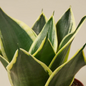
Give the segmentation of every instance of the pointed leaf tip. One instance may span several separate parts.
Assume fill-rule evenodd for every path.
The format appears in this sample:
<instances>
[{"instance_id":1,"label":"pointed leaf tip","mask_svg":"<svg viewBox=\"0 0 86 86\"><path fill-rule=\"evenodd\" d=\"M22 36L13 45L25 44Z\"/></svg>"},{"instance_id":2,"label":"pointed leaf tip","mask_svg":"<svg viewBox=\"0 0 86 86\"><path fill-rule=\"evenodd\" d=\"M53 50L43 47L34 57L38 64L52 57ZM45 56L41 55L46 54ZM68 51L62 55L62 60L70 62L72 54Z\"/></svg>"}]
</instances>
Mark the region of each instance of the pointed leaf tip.
<instances>
[{"instance_id":1,"label":"pointed leaf tip","mask_svg":"<svg viewBox=\"0 0 86 86\"><path fill-rule=\"evenodd\" d=\"M84 45L85 48L86 44L86 42Z\"/></svg>"},{"instance_id":2,"label":"pointed leaf tip","mask_svg":"<svg viewBox=\"0 0 86 86\"><path fill-rule=\"evenodd\" d=\"M53 13L53 17L55 13L55 12L54 10Z\"/></svg>"},{"instance_id":3,"label":"pointed leaf tip","mask_svg":"<svg viewBox=\"0 0 86 86\"><path fill-rule=\"evenodd\" d=\"M43 9L42 7L41 13L43 13Z\"/></svg>"},{"instance_id":4,"label":"pointed leaf tip","mask_svg":"<svg viewBox=\"0 0 86 86\"><path fill-rule=\"evenodd\" d=\"M0 8L0 12L4 12L5 13L1 7Z\"/></svg>"},{"instance_id":5,"label":"pointed leaf tip","mask_svg":"<svg viewBox=\"0 0 86 86\"><path fill-rule=\"evenodd\" d=\"M1 7L0 6L0 11L2 11Z\"/></svg>"},{"instance_id":6,"label":"pointed leaf tip","mask_svg":"<svg viewBox=\"0 0 86 86\"><path fill-rule=\"evenodd\" d=\"M71 11L72 10L71 5L68 10Z\"/></svg>"},{"instance_id":7,"label":"pointed leaf tip","mask_svg":"<svg viewBox=\"0 0 86 86\"><path fill-rule=\"evenodd\" d=\"M71 4L70 7L68 8L71 8Z\"/></svg>"},{"instance_id":8,"label":"pointed leaf tip","mask_svg":"<svg viewBox=\"0 0 86 86\"><path fill-rule=\"evenodd\" d=\"M75 23L75 22L72 10L70 9L72 8L69 8L60 19L57 23L56 25L58 38L58 44L59 46L61 42L65 36L74 31L75 31L75 26L76 28Z\"/></svg>"},{"instance_id":9,"label":"pointed leaf tip","mask_svg":"<svg viewBox=\"0 0 86 86\"><path fill-rule=\"evenodd\" d=\"M38 36L31 46L30 50L29 51L30 54L34 54L37 50L44 39L46 36L48 32L49 41L50 40L52 45L53 45L54 50L56 51L57 47L57 42L56 33L55 29L56 31L54 21L54 19L52 15L49 20L47 22ZM52 35L54 36L51 36ZM55 38L56 38L56 39L55 40ZM53 39L54 39L54 40L53 41ZM55 46L56 46L56 47L55 48Z\"/></svg>"},{"instance_id":10,"label":"pointed leaf tip","mask_svg":"<svg viewBox=\"0 0 86 86\"><path fill-rule=\"evenodd\" d=\"M46 23L47 19L43 12L43 10L42 8L41 14L36 21L32 27L32 30L38 35L41 31Z\"/></svg>"},{"instance_id":11,"label":"pointed leaf tip","mask_svg":"<svg viewBox=\"0 0 86 86\"><path fill-rule=\"evenodd\" d=\"M82 50L86 47L86 43L85 43L82 48Z\"/></svg>"}]
</instances>

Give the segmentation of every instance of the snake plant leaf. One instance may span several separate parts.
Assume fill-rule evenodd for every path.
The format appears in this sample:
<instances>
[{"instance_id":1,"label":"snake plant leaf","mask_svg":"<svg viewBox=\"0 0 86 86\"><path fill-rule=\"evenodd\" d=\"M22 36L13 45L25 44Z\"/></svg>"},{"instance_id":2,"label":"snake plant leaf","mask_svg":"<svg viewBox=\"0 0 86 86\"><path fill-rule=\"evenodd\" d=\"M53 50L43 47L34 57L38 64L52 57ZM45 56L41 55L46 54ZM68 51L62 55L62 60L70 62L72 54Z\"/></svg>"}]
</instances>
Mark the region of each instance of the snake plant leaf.
<instances>
[{"instance_id":1,"label":"snake plant leaf","mask_svg":"<svg viewBox=\"0 0 86 86\"><path fill-rule=\"evenodd\" d=\"M70 40L71 41L73 38L72 37L75 37L75 36L78 32L80 29L82 25L86 21L86 16L83 17L79 23L76 29L74 32L70 34L68 36L64 37L64 39L61 42L59 46L59 49L61 49L65 44L67 44L68 40ZM71 39L71 40L70 39Z\"/></svg>"},{"instance_id":2,"label":"snake plant leaf","mask_svg":"<svg viewBox=\"0 0 86 86\"><path fill-rule=\"evenodd\" d=\"M30 50L29 51L30 54L34 54L38 49L44 39L47 35L48 33L48 37L55 52L57 49L57 38L56 29L53 16L52 15L45 25L40 33L37 37L36 39L31 46Z\"/></svg>"},{"instance_id":3,"label":"snake plant leaf","mask_svg":"<svg viewBox=\"0 0 86 86\"><path fill-rule=\"evenodd\" d=\"M0 55L0 61L3 65L5 69L6 69L6 68L9 63L4 57Z\"/></svg>"},{"instance_id":4,"label":"snake plant leaf","mask_svg":"<svg viewBox=\"0 0 86 86\"><path fill-rule=\"evenodd\" d=\"M75 75L82 67L86 65L86 58L85 58L83 49L85 48L86 44L71 58L71 59L63 64L55 70L49 78L45 86L71 86L72 83Z\"/></svg>"},{"instance_id":5,"label":"snake plant leaf","mask_svg":"<svg viewBox=\"0 0 86 86\"><path fill-rule=\"evenodd\" d=\"M37 35L40 33L47 20L47 19L44 14L43 11L41 14L34 24L32 28Z\"/></svg>"},{"instance_id":6,"label":"snake plant leaf","mask_svg":"<svg viewBox=\"0 0 86 86\"><path fill-rule=\"evenodd\" d=\"M64 37L68 34L74 31L75 31L76 26L75 28L75 22L72 10L70 7L61 18L57 23L56 25L57 31L58 41L58 45L59 45Z\"/></svg>"},{"instance_id":7,"label":"snake plant leaf","mask_svg":"<svg viewBox=\"0 0 86 86\"><path fill-rule=\"evenodd\" d=\"M32 56L33 55L28 54L28 52L23 49L18 49L20 50L17 50L14 56L12 61L11 62L7 67L7 70L9 74L13 84L13 86L44 86L44 84L45 84L47 79L48 79L52 72L46 65Z\"/></svg>"},{"instance_id":8,"label":"snake plant leaf","mask_svg":"<svg viewBox=\"0 0 86 86\"><path fill-rule=\"evenodd\" d=\"M34 58L35 57L44 63L45 63L48 67L50 63L55 55L55 53L50 42L48 38L48 34L47 37L44 39L39 48L36 52L36 53L33 54Z\"/></svg>"},{"instance_id":9,"label":"snake plant leaf","mask_svg":"<svg viewBox=\"0 0 86 86\"><path fill-rule=\"evenodd\" d=\"M49 65L49 68L53 71L62 64L67 61L70 47L71 43L68 44L68 45L59 50L58 54L57 52L56 54ZM68 51L68 52L67 53L67 51Z\"/></svg>"},{"instance_id":10,"label":"snake plant leaf","mask_svg":"<svg viewBox=\"0 0 86 86\"><path fill-rule=\"evenodd\" d=\"M75 31L69 34L63 38L62 42L60 43L60 45L59 45L59 50L56 55L53 59L49 66L51 68L51 70L55 70L57 67L59 67L61 64L63 64L64 62L67 61L68 55L67 54L69 53L65 51L68 51L68 49L70 49L69 47L70 47L71 44L73 40L75 38L75 36L80 29L80 28L86 19L86 16L83 17L77 27ZM67 56L67 57L66 56Z\"/></svg>"},{"instance_id":11,"label":"snake plant leaf","mask_svg":"<svg viewBox=\"0 0 86 86\"><path fill-rule=\"evenodd\" d=\"M28 25L21 21L17 19L13 18L12 19L19 24L21 28L22 28L26 31L33 41L36 39L37 35L36 34Z\"/></svg>"},{"instance_id":12,"label":"snake plant leaf","mask_svg":"<svg viewBox=\"0 0 86 86\"><path fill-rule=\"evenodd\" d=\"M34 39L33 39L30 37L34 35L35 34L29 35L28 34L21 26L20 28L20 26L17 22L13 21L15 20L11 18L4 13L0 7L0 35L1 45L0 43L1 47L1 50L4 58L10 62L11 61L14 54L17 48L18 49L20 47L28 51L30 47L33 42Z\"/></svg>"}]
</instances>

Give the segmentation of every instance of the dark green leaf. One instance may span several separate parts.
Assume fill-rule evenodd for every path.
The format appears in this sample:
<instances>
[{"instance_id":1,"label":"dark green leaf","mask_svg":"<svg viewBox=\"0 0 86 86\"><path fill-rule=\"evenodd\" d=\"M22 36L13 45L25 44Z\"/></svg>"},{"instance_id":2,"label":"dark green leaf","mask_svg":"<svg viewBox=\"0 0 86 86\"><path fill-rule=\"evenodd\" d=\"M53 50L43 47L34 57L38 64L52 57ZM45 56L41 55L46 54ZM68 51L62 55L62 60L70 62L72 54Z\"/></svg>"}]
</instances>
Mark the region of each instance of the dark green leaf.
<instances>
[{"instance_id":1,"label":"dark green leaf","mask_svg":"<svg viewBox=\"0 0 86 86\"><path fill-rule=\"evenodd\" d=\"M27 25L23 22L17 19L12 18L17 24L18 22L18 25L26 31L33 41L35 40L37 36L35 32Z\"/></svg>"},{"instance_id":2,"label":"dark green leaf","mask_svg":"<svg viewBox=\"0 0 86 86\"><path fill-rule=\"evenodd\" d=\"M25 50L21 49L19 50L17 50L14 56L12 61L11 62L7 67L8 72L12 81L13 86L44 86L44 85L51 74L52 72L46 65L35 58L29 54Z\"/></svg>"},{"instance_id":3,"label":"dark green leaf","mask_svg":"<svg viewBox=\"0 0 86 86\"><path fill-rule=\"evenodd\" d=\"M57 43L56 30L54 20L52 15L51 17L45 25L43 29L37 37L37 38L32 45L30 49L29 53L34 54L38 49L44 39L47 35L48 33L48 37L55 52L57 49Z\"/></svg>"},{"instance_id":4,"label":"dark green leaf","mask_svg":"<svg viewBox=\"0 0 86 86\"><path fill-rule=\"evenodd\" d=\"M53 49L51 43L50 45L50 40L49 42L48 35L43 41L40 46L38 50L37 50L35 54L34 52L34 57L35 57L44 63L45 63L48 67L50 63L55 55L55 53Z\"/></svg>"},{"instance_id":5,"label":"dark green leaf","mask_svg":"<svg viewBox=\"0 0 86 86\"><path fill-rule=\"evenodd\" d=\"M67 61L68 56L69 52L69 49L71 48L69 48L71 44L70 42L69 44L60 50L55 56L51 62L49 66L49 68L53 71L62 64Z\"/></svg>"},{"instance_id":6,"label":"dark green leaf","mask_svg":"<svg viewBox=\"0 0 86 86\"><path fill-rule=\"evenodd\" d=\"M1 50L4 57L10 62L11 61L14 54L17 48L18 49L20 47L28 51L31 45L32 44L35 37L35 36L34 32L33 34L29 34L29 33L25 31L27 30L25 30L21 27L20 26L20 22L18 25L18 23L14 21L15 20L11 18L4 13L1 9L0 7L0 34L1 46ZM32 30L33 29L29 30L32 31Z\"/></svg>"},{"instance_id":7,"label":"dark green leaf","mask_svg":"<svg viewBox=\"0 0 86 86\"><path fill-rule=\"evenodd\" d=\"M71 8L69 8L61 18L57 23L56 25L57 31L58 41L58 45L59 45L64 37L68 34L74 31L75 29L75 23L73 14Z\"/></svg>"},{"instance_id":8,"label":"dark green leaf","mask_svg":"<svg viewBox=\"0 0 86 86\"><path fill-rule=\"evenodd\" d=\"M59 46L59 50L56 55L53 59L49 66L52 70L54 70L66 61L67 61L68 55L67 55L69 52L70 46L72 42L80 28L83 23L86 19L86 16L84 16L81 20L78 26L75 31L71 33L64 37L64 38L60 44Z\"/></svg>"},{"instance_id":9,"label":"dark green leaf","mask_svg":"<svg viewBox=\"0 0 86 86\"><path fill-rule=\"evenodd\" d=\"M74 56L74 57L67 62L66 62L55 70L50 77L47 82L45 86L71 86L73 79L75 75L80 69L81 68L86 65L86 58L85 58L83 50L86 45L86 43Z\"/></svg>"},{"instance_id":10,"label":"dark green leaf","mask_svg":"<svg viewBox=\"0 0 86 86\"><path fill-rule=\"evenodd\" d=\"M37 35L41 32L42 29L46 22L46 18L44 14L43 15L43 11L42 13L36 21L32 28Z\"/></svg>"}]
</instances>

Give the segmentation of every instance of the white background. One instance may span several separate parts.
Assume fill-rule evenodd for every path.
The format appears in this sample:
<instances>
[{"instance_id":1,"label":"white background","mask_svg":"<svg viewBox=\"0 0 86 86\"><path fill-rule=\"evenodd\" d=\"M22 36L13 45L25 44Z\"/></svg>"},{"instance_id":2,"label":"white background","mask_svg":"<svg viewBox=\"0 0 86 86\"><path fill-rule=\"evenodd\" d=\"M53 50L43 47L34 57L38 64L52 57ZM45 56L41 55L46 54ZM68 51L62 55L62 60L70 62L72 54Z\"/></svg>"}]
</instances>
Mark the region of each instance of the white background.
<instances>
[{"instance_id":1,"label":"white background","mask_svg":"<svg viewBox=\"0 0 86 86\"><path fill-rule=\"evenodd\" d=\"M52 14L54 10L55 12L54 16L55 18L56 23L58 20L71 5L73 11L76 23L76 27L77 26L81 18L86 15L86 0L0 0L0 7L10 16L20 20L24 22L30 27L32 27L32 25L33 25L35 21L41 13L42 8L44 12L48 19ZM71 47L71 51L69 57L69 58L73 56L77 50L81 48L84 44L85 42L86 44L86 21L81 28L79 32L73 42ZM10 84L8 78L7 73L1 63L0 65L0 86L10 86ZM76 78L77 78L81 81L82 81L85 86L86 86L86 66L84 67L77 73ZM85 53L86 55L86 51L85 49Z\"/></svg>"}]
</instances>

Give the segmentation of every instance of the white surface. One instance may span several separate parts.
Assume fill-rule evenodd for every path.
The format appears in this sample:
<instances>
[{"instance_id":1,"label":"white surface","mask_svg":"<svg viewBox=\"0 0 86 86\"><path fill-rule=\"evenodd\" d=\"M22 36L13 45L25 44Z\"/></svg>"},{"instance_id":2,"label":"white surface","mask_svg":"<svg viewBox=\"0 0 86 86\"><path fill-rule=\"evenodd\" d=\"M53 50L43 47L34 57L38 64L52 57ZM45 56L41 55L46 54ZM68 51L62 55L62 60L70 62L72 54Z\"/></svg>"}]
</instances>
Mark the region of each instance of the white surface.
<instances>
[{"instance_id":1,"label":"white surface","mask_svg":"<svg viewBox=\"0 0 86 86\"><path fill-rule=\"evenodd\" d=\"M48 18L52 15L53 11L55 11L54 18L55 16L55 21L57 22L58 20L62 15L70 6L71 5L75 18L76 24L77 25L82 17L85 15L86 15L86 0L0 0L0 6L8 15L17 19L21 20L31 27L32 27L33 24L37 18L40 15L42 7L45 14ZM86 21L81 28L81 29L74 40L72 44L70 55L69 57L73 56L77 50L83 46L84 44L85 42L86 44ZM10 86L9 79L8 81L7 73L1 64L0 65L0 86ZM84 67L77 73L76 77L83 82L85 86L86 86L86 66ZM85 51L86 53L86 50Z\"/></svg>"}]
</instances>

